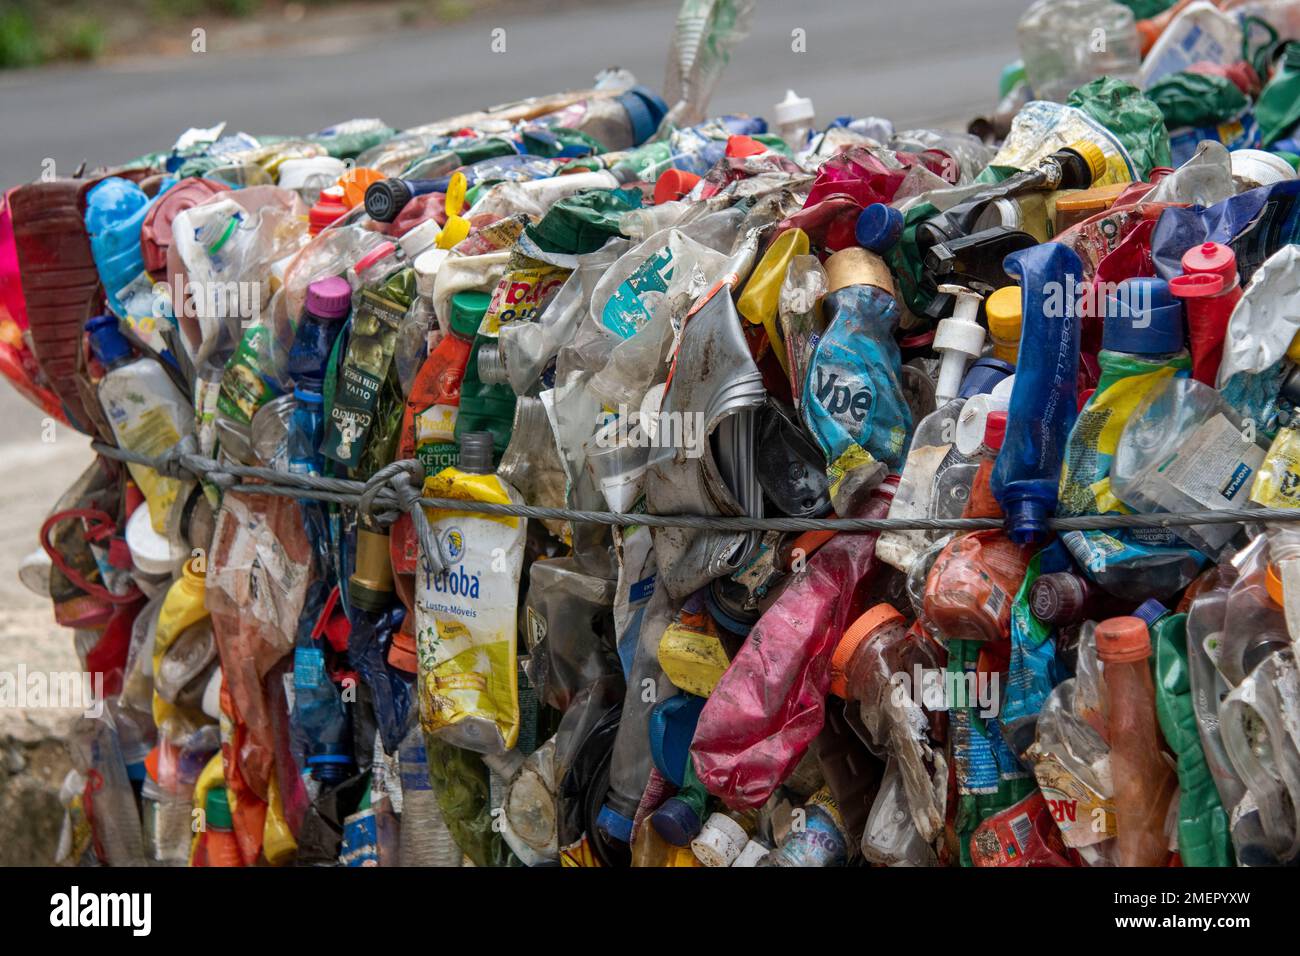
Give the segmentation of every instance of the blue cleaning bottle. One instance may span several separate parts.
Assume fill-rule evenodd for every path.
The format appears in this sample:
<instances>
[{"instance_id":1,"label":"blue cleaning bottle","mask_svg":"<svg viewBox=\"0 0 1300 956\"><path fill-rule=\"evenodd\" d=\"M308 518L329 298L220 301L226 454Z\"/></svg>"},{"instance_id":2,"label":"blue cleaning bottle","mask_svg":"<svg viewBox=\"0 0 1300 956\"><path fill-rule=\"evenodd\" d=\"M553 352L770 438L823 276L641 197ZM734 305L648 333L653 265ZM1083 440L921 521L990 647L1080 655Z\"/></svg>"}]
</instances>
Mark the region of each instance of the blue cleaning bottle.
<instances>
[{"instance_id":1,"label":"blue cleaning bottle","mask_svg":"<svg viewBox=\"0 0 1300 956\"><path fill-rule=\"evenodd\" d=\"M1011 398L1006 439L991 476L991 488L1005 514L1007 535L1018 544L1042 542L1049 536L1048 522L1056 510L1060 471L1069 434L1077 415L1077 373L1080 355L1080 331L1076 305L1084 267L1076 252L1059 243L1046 243L1012 253L1004 260L1004 270L1021 284L1023 317L1018 364Z\"/></svg>"}]
</instances>

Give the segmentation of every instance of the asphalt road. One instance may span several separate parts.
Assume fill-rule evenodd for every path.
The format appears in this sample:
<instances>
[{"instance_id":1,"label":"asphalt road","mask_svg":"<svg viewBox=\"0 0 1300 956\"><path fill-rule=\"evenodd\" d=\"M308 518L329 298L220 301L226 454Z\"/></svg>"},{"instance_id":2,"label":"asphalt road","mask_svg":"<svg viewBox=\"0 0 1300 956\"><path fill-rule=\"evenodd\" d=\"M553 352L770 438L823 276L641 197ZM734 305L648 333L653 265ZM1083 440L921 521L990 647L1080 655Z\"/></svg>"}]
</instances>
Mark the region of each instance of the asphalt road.
<instances>
[{"instance_id":1,"label":"asphalt road","mask_svg":"<svg viewBox=\"0 0 1300 956\"><path fill-rule=\"evenodd\" d=\"M587 85L598 70L615 64L631 70L649 86L660 88L677 0L641 0L609 6L577 6L542 14L476 19L453 26L387 35L325 38L282 51L189 54L165 59L137 58L85 68L65 67L0 74L0 187L35 179L48 157L64 175L83 162L112 165L170 145L184 128L228 121L228 128L257 133L304 133L353 116L378 116L399 128L531 94ZM813 100L821 119L843 114L887 116L901 126L958 125L994 104L999 69L1016 56L1014 25L1029 0L924 0L856 2L849 0L758 1L751 35L738 48L712 99L713 110L767 114L790 86ZM7 386L0 386L0 617L0 635L35 638L38 621L18 623L13 615L27 608L39 616L40 600L21 591L13 578L18 559L34 547L36 529L51 504L88 461L84 438L62 430L53 443L42 442L41 416ZM506 51L490 52L494 29L505 28ZM792 50L795 30L804 30L805 52Z\"/></svg>"}]
</instances>

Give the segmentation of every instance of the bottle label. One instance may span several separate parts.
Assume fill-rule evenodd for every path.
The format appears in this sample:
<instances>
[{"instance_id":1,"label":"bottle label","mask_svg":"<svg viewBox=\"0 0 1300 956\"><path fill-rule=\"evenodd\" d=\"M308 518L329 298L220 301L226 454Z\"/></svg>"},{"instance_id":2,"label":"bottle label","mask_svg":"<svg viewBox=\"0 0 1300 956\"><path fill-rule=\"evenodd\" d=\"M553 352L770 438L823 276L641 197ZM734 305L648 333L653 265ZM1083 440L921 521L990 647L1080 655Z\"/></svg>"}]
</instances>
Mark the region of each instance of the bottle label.
<instances>
[{"instance_id":1,"label":"bottle label","mask_svg":"<svg viewBox=\"0 0 1300 956\"><path fill-rule=\"evenodd\" d=\"M1078 848L1102 842L1116 835L1116 820L1113 802L1093 789L1064 765L1055 754L1047 754L1039 757L1035 763L1035 775L1054 821L1060 830L1067 846Z\"/></svg>"},{"instance_id":2,"label":"bottle label","mask_svg":"<svg viewBox=\"0 0 1300 956\"><path fill-rule=\"evenodd\" d=\"M422 729L483 752L500 752L515 745L519 728L518 686L516 677L518 588L521 572L526 523L523 519L427 509L446 567L436 576L423 569L418 573L415 599L419 706ZM425 497L505 501L513 499L496 475L470 475L451 469L425 480ZM482 733L482 725L495 725L495 732ZM471 724L452 732L468 720Z\"/></svg>"},{"instance_id":3,"label":"bottle label","mask_svg":"<svg viewBox=\"0 0 1300 956\"><path fill-rule=\"evenodd\" d=\"M352 335L327 424L321 454L348 467L354 467L358 464L373 424L381 388L388 373L398 331L406 311L404 306L369 289L362 291L352 327Z\"/></svg>"},{"instance_id":4,"label":"bottle label","mask_svg":"<svg viewBox=\"0 0 1300 956\"><path fill-rule=\"evenodd\" d=\"M1242 431L1220 412L1202 424L1157 471L1173 488L1203 507L1213 509L1243 506L1252 488L1254 477L1264 459L1264 453L1255 442L1245 439ZM1237 529L1232 525L1203 526L1198 530L1212 546L1223 546Z\"/></svg>"},{"instance_id":5,"label":"bottle label","mask_svg":"<svg viewBox=\"0 0 1300 956\"><path fill-rule=\"evenodd\" d=\"M1300 508L1300 432L1291 428L1285 428L1279 431L1254 481L1250 497L1253 502L1269 508Z\"/></svg>"},{"instance_id":6,"label":"bottle label","mask_svg":"<svg viewBox=\"0 0 1300 956\"><path fill-rule=\"evenodd\" d=\"M668 245L644 261L617 288L606 304L602 313L602 325L624 339L630 338L650 320L658 304L664 297L674 272L673 253Z\"/></svg>"},{"instance_id":7,"label":"bottle label","mask_svg":"<svg viewBox=\"0 0 1300 956\"><path fill-rule=\"evenodd\" d=\"M455 442L454 431L458 413L458 406L449 404L435 404L418 413L414 420L416 457L425 466L425 475L433 475L458 463L458 448Z\"/></svg>"}]
</instances>

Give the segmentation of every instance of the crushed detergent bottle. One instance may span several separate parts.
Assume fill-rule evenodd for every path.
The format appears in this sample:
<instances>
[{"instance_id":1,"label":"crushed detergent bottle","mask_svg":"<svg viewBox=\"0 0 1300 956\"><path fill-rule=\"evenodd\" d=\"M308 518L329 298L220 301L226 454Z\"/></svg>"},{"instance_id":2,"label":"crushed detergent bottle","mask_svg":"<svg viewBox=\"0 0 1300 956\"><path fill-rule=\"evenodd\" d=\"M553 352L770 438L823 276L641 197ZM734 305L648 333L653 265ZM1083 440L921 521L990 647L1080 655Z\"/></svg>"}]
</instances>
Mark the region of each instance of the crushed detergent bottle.
<instances>
[{"instance_id":1,"label":"crushed detergent bottle","mask_svg":"<svg viewBox=\"0 0 1300 956\"><path fill-rule=\"evenodd\" d=\"M880 567L875 555L876 533L840 533L816 551L772 605L764 612L704 705L692 745L693 766L705 787L730 807L740 809L761 806L799 762L822 725L834 649ZM863 517L884 517L897 482L892 476L874 492Z\"/></svg>"},{"instance_id":2,"label":"crushed detergent bottle","mask_svg":"<svg viewBox=\"0 0 1300 956\"><path fill-rule=\"evenodd\" d=\"M1066 517L1127 511L1111 490L1110 472L1122 432L1142 399L1174 377L1186 377L1191 366L1184 344L1182 308L1164 279L1136 278L1120 282L1116 295L1105 299L1102 346L1097 358L1101 373L1096 388L1079 413L1067 443L1060 482L1058 515ZM1137 528L1065 532L1062 539L1084 571L1105 590L1136 603L1146 597L1164 598L1184 588L1198 572L1203 559L1168 530Z\"/></svg>"},{"instance_id":3,"label":"crushed detergent bottle","mask_svg":"<svg viewBox=\"0 0 1300 956\"><path fill-rule=\"evenodd\" d=\"M1097 625L1087 622L1080 635L1076 675L1061 682L1046 696L1035 727L1035 740L1024 755L1033 766L1035 778L1066 845L1080 853L1089 865L1114 865L1115 810L1110 759L1101 678L1094 634Z\"/></svg>"},{"instance_id":4,"label":"crushed detergent bottle","mask_svg":"<svg viewBox=\"0 0 1300 956\"><path fill-rule=\"evenodd\" d=\"M117 442L123 449L158 458L170 451L193 430L194 420L192 405L161 364L150 356L134 357L132 348L118 328L118 318L110 315L96 317L85 323L92 352L107 371L98 385L99 400ZM179 518L178 510L188 498L188 483L159 475L155 470L129 462L126 467L145 498L154 532L167 535L171 517Z\"/></svg>"},{"instance_id":5,"label":"crushed detergent bottle","mask_svg":"<svg viewBox=\"0 0 1300 956\"><path fill-rule=\"evenodd\" d=\"M448 743L480 753L501 753L515 746L520 720L517 678L517 604L527 519L426 508L446 566L436 573L426 565L417 572L416 601L419 711L424 732ZM490 434L477 431L461 438L458 465L425 479L424 497L500 503L522 503L517 492L494 474Z\"/></svg>"},{"instance_id":6,"label":"crushed detergent bottle","mask_svg":"<svg viewBox=\"0 0 1300 956\"><path fill-rule=\"evenodd\" d=\"M1239 279L1235 254L1230 247L1213 242L1206 242L1188 250L1182 257L1183 274L1169 281L1169 292L1185 301L1189 345L1192 357L1192 377L1206 385L1215 386L1229 320L1236 305L1243 295Z\"/></svg>"},{"instance_id":7,"label":"crushed detergent bottle","mask_svg":"<svg viewBox=\"0 0 1300 956\"><path fill-rule=\"evenodd\" d=\"M889 268L880 257L856 246L836 252L825 262L830 288L823 302L828 326L813 350L802 392L802 419L825 455L836 514L854 516L854 504L902 463L912 425L912 414L904 399L900 353L894 337L900 313Z\"/></svg>"},{"instance_id":8,"label":"crushed detergent bottle","mask_svg":"<svg viewBox=\"0 0 1300 956\"><path fill-rule=\"evenodd\" d=\"M1056 508L1059 474L1067 440L1078 409L1076 371L1079 365L1080 337L1076 295L1084 268L1077 254L1060 243L1048 243L1008 255L1005 265L1009 274L1021 281L1024 322L1005 442L992 474L991 488L1005 514L1007 534L1016 544L1040 541L1049 533L1047 522Z\"/></svg>"},{"instance_id":9,"label":"crushed detergent bottle","mask_svg":"<svg viewBox=\"0 0 1300 956\"><path fill-rule=\"evenodd\" d=\"M797 829L792 828L784 843L757 862L757 867L803 867L808 868L842 866L848 859L848 838L840 812L828 787L822 787L810 797L803 808L805 824Z\"/></svg>"},{"instance_id":10,"label":"crushed detergent bottle","mask_svg":"<svg viewBox=\"0 0 1300 956\"><path fill-rule=\"evenodd\" d=\"M1300 410L1297 410L1285 427L1279 429L1254 479L1249 500L1266 508L1291 508L1300 507Z\"/></svg>"},{"instance_id":11,"label":"crushed detergent bottle","mask_svg":"<svg viewBox=\"0 0 1300 956\"><path fill-rule=\"evenodd\" d=\"M1217 391L1192 379L1170 378L1150 391L1142 400L1123 430L1111 468L1111 488L1122 503L1141 513L1197 511L1245 506L1266 451L1265 439L1231 408ZM1233 524L1179 526L1174 532L1195 549L1216 560L1223 554L1241 527Z\"/></svg>"},{"instance_id":12,"label":"crushed detergent bottle","mask_svg":"<svg viewBox=\"0 0 1300 956\"><path fill-rule=\"evenodd\" d=\"M1104 682L1117 831L1116 836L1117 863L1121 866L1158 866L1167 862L1170 844L1164 830L1169 805L1178 785L1174 770L1164 756L1162 737L1156 715L1154 689L1148 663L1152 650L1146 622L1136 616L1107 619L1096 627L1097 655L1105 665Z\"/></svg>"}]
</instances>

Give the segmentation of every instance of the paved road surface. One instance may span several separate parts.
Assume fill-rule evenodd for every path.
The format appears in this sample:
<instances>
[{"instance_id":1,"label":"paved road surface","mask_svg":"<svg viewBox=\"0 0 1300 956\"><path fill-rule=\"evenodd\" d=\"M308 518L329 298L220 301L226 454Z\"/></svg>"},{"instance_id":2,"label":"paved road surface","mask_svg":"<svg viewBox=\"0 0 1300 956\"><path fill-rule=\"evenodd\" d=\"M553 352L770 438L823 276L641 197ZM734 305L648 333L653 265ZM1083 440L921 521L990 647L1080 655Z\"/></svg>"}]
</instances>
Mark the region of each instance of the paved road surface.
<instances>
[{"instance_id":1,"label":"paved road surface","mask_svg":"<svg viewBox=\"0 0 1300 956\"><path fill-rule=\"evenodd\" d=\"M526 95L584 85L600 68L620 64L657 89L660 85L677 0L640 0L635 4L569 8L557 13L468 22L435 30L314 41L309 47L244 55L200 54L155 61L145 58L88 68L59 68L0 75L0 186L10 186L36 177L46 156L55 160L58 171L69 171L83 160L113 164L170 144L183 129L227 120L231 128L256 132L306 132L352 116L379 116L399 128ZM1014 24L1028 0L909 0L903 3L804 0L794 3L759 0L752 34L740 47L714 95L714 110L767 113L789 86L812 98L822 118L843 114L888 116L901 125L956 125L992 105L1000 67L1015 57ZM14 575L18 560L35 546L36 529L51 504L88 461L85 438L62 430L53 443L42 443L40 415L6 386L0 385L0 610L0 669L37 653L32 641L56 636L47 605L20 587ZM491 29L506 27L506 53L490 53ZM792 30L805 30L806 52L792 53ZM70 653L70 640L58 633L59 653Z\"/></svg>"}]
</instances>

